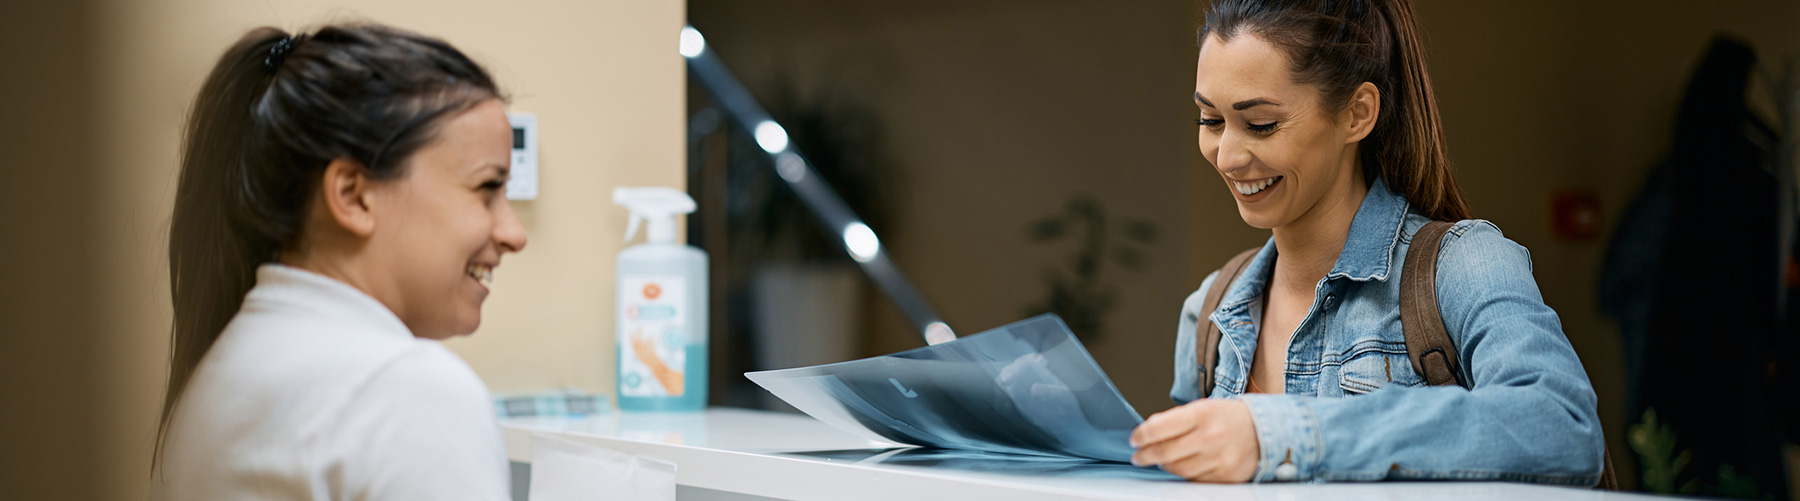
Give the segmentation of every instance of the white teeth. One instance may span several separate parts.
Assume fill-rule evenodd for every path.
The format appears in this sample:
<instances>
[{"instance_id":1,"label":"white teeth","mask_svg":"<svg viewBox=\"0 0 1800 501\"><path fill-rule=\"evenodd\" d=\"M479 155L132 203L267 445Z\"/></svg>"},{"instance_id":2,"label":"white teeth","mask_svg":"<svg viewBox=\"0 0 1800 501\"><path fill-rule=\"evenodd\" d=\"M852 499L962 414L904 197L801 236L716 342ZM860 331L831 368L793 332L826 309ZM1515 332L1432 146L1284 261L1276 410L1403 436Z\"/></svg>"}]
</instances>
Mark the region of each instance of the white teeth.
<instances>
[{"instance_id":1,"label":"white teeth","mask_svg":"<svg viewBox=\"0 0 1800 501\"><path fill-rule=\"evenodd\" d=\"M484 285L493 283L493 267L471 264L465 268L465 274L475 279Z\"/></svg>"},{"instance_id":2,"label":"white teeth","mask_svg":"<svg viewBox=\"0 0 1800 501\"><path fill-rule=\"evenodd\" d=\"M1233 181L1232 183L1237 191L1244 195L1252 195L1261 191L1281 178L1278 175L1277 177L1265 179L1260 181L1247 183Z\"/></svg>"}]
</instances>

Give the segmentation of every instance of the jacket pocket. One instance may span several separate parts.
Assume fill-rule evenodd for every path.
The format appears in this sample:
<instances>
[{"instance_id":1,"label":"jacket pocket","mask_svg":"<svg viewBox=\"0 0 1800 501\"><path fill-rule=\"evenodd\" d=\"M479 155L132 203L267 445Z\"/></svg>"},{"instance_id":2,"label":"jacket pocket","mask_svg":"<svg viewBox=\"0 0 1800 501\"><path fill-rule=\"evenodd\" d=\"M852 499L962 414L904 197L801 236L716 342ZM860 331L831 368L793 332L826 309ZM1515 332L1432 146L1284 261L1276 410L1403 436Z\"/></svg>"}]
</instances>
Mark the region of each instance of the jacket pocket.
<instances>
[{"instance_id":1,"label":"jacket pocket","mask_svg":"<svg viewBox=\"0 0 1800 501\"><path fill-rule=\"evenodd\" d=\"M1376 349L1355 354L1340 366L1340 388L1347 394L1366 394L1388 386L1395 385L1404 387L1419 386L1421 381L1412 368L1407 354L1403 352L1397 353Z\"/></svg>"}]
</instances>

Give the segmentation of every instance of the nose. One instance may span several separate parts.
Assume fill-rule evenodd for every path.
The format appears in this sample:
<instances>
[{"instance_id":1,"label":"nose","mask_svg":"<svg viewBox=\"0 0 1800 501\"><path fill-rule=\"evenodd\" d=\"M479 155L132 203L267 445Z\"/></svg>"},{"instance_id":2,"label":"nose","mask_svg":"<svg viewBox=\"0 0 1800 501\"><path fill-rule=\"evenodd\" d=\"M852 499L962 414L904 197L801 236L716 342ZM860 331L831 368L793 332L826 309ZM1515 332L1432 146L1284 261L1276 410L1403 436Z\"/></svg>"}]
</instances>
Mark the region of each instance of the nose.
<instances>
[{"instance_id":1,"label":"nose","mask_svg":"<svg viewBox=\"0 0 1800 501\"><path fill-rule=\"evenodd\" d=\"M495 226L492 238L498 245L503 253L522 251L525 247L528 239L525 230L513 211L509 202L502 200L500 205L499 223Z\"/></svg>"},{"instance_id":2,"label":"nose","mask_svg":"<svg viewBox=\"0 0 1800 501\"><path fill-rule=\"evenodd\" d=\"M1222 174L1247 167L1251 165L1253 156L1247 147L1245 139L1242 134L1232 130L1226 130L1220 134L1218 148L1215 158L1215 166Z\"/></svg>"}]
</instances>

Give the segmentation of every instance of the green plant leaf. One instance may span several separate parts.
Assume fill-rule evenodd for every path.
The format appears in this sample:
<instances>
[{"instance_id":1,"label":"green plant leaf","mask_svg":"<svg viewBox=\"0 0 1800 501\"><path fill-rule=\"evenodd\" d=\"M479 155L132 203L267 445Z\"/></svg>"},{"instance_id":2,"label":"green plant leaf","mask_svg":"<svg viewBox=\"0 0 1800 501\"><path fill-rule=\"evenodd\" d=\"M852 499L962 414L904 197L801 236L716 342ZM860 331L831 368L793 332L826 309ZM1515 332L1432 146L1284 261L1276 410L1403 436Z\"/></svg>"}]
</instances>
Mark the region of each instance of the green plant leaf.
<instances>
[{"instance_id":1,"label":"green plant leaf","mask_svg":"<svg viewBox=\"0 0 1800 501\"><path fill-rule=\"evenodd\" d=\"M1676 455L1677 436L1669 426L1659 422L1653 408L1646 410L1638 423L1629 427L1627 433L1628 443L1640 458L1642 486L1646 491L1665 494L1692 494L1699 488L1697 480L1692 480L1679 486L1676 483L1682 471L1691 461L1691 451L1685 450Z\"/></svg>"}]
</instances>

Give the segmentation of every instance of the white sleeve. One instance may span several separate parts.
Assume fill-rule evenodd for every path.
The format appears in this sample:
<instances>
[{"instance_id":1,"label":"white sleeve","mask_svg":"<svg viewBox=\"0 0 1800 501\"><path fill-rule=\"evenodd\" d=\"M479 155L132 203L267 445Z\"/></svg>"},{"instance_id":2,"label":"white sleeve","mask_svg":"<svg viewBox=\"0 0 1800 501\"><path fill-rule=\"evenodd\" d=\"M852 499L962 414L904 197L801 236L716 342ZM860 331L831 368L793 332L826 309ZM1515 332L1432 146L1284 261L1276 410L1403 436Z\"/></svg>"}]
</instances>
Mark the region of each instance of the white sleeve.
<instances>
[{"instance_id":1,"label":"white sleeve","mask_svg":"<svg viewBox=\"0 0 1800 501\"><path fill-rule=\"evenodd\" d=\"M332 496L341 499L400 500L407 499L509 501L510 473L491 398L484 384L459 357L435 342L421 341L423 346L393 361L370 378L344 413L342 434L331 441L342 459L343 496Z\"/></svg>"}]
</instances>

